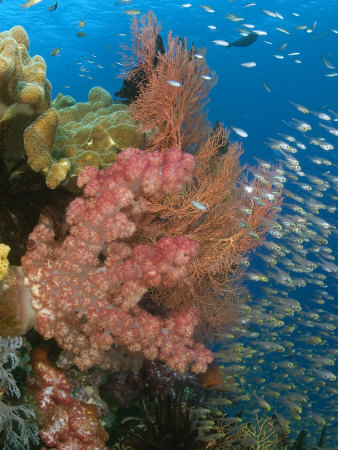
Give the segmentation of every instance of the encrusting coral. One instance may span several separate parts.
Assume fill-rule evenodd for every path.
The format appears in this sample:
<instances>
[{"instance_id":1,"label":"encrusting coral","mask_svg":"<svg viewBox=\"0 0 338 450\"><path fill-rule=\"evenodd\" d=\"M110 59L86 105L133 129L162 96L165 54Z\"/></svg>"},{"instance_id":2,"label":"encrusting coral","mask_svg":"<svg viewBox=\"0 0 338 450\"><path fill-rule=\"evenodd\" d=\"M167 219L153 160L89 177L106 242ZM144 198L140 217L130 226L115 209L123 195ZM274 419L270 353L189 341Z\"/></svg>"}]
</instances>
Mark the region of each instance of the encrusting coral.
<instances>
[{"instance_id":1,"label":"encrusting coral","mask_svg":"<svg viewBox=\"0 0 338 450\"><path fill-rule=\"evenodd\" d=\"M131 118L125 105L114 103L109 93L100 87L91 88L88 96L89 102L76 102L72 97L59 95L53 102L52 107L39 117L24 132L24 143L28 157L28 162L34 171L43 171L46 176L46 183L49 188L53 189L66 180L79 174L84 166L88 165L100 168L109 166L115 160L117 153L130 146L135 147L140 147L143 140L143 135L138 129L135 123Z\"/></svg>"}]
</instances>

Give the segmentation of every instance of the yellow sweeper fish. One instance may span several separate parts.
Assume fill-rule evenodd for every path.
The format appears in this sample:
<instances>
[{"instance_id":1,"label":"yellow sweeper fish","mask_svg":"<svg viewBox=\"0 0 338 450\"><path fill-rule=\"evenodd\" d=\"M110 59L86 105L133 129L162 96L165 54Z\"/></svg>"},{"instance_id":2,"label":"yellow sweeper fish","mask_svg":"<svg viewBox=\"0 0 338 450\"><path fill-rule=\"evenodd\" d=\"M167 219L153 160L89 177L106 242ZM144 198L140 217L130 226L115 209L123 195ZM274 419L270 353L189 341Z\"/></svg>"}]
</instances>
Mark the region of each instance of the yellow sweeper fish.
<instances>
[{"instance_id":1,"label":"yellow sweeper fish","mask_svg":"<svg viewBox=\"0 0 338 450\"><path fill-rule=\"evenodd\" d=\"M34 5L35 5L42 1L43 0L28 0L25 4L21 5L22 10L23 9L27 9Z\"/></svg>"},{"instance_id":2,"label":"yellow sweeper fish","mask_svg":"<svg viewBox=\"0 0 338 450\"><path fill-rule=\"evenodd\" d=\"M131 10L127 10L123 12L123 14L132 15L137 15L141 13L141 11L137 9L129 9Z\"/></svg>"}]
</instances>

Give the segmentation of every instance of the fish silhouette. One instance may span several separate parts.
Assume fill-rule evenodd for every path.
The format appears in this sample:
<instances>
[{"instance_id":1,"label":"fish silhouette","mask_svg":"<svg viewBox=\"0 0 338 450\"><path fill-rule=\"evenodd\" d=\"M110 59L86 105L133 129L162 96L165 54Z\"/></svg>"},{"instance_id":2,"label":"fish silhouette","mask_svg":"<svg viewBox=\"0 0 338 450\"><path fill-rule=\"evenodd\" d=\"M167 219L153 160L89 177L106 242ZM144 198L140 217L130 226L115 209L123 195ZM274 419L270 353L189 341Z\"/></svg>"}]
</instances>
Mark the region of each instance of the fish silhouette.
<instances>
[{"instance_id":1,"label":"fish silhouette","mask_svg":"<svg viewBox=\"0 0 338 450\"><path fill-rule=\"evenodd\" d=\"M257 40L258 36L258 34L256 33L251 33L247 35L242 37L235 41L230 43L228 47L234 46L235 47L244 47L248 46L252 44Z\"/></svg>"}]
</instances>

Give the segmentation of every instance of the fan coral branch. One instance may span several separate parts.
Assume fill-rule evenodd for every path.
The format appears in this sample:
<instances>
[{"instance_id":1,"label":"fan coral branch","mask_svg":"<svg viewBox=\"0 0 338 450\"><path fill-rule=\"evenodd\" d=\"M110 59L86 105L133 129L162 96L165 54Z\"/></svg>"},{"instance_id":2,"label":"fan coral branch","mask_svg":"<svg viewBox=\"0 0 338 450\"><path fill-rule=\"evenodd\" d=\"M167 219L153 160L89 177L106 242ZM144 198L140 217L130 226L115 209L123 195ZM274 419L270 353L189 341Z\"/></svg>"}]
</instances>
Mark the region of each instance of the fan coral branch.
<instances>
[{"instance_id":1,"label":"fan coral branch","mask_svg":"<svg viewBox=\"0 0 338 450\"><path fill-rule=\"evenodd\" d=\"M160 236L173 236L182 234L200 244L200 253L189 264L188 275L169 291L165 286L157 287L151 291L152 298L161 304L171 308L194 306L198 309L203 326L207 325L214 336L215 329L221 335L237 314L237 307L243 294L243 289L238 282L242 273L239 262L243 256L261 244L266 232L265 219L273 215L280 199L279 197L270 197L272 184L264 185L255 178L253 183L255 187L254 193L269 194L264 203L257 204L238 184L242 170L239 164L239 158L242 152L238 144L228 144L228 133L220 126L213 130L206 142L202 144L195 157L196 167L193 180L189 183L185 190L175 194L166 196L158 200L147 197L147 208L150 214L143 228L138 230L139 238L145 242L155 241ZM193 206L196 201L205 205L202 210ZM270 174L262 174L268 179Z\"/></svg>"},{"instance_id":2,"label":"fan coral branch","mask_svg":"<svg viewBox=\"0 0 338 450\"><path fill-rule=\"evenodd\" d=\"M132 24L133 44L132 53L136 60L131 59L131 66L139 64L128 73L127 77L136 83L139 90L139 96L130 106L130 114L139 124L142 132L148 132L147 149L162 151L167 148L178 147L185 151L197 145L207 134L207 120L203 111L209 91L217 81L214 73L211 73L204 59L205 51L196 52L193 46L189 50L186 41L168 34L168 48L164 53L156 52L156 39L160 29L153 14L149 13L146 21L144 16L139 24L135 18ZM128 58L124 55L124 66L128 69Z\"/></svg>"},{"instance_id":3,"label":"fan coral branch","mask_svg":"<svg viewBox=\"0 0 338 450\"><path fill-rule=\"evenodd\" d=\"M156 60L156 40L161 30L161 26L157 22L156 16L149 11L147 15L142 15L139 21L134 15L131 23L132 46L128 46L122 43L122 48L123 52L121 52L122 60L122 65L125 72L121 74L121 78L126 76L127 80L137 79L140 82L145 81L150 79L153 73L154 68L154 64Z\"/></svg>"}]
</instances>

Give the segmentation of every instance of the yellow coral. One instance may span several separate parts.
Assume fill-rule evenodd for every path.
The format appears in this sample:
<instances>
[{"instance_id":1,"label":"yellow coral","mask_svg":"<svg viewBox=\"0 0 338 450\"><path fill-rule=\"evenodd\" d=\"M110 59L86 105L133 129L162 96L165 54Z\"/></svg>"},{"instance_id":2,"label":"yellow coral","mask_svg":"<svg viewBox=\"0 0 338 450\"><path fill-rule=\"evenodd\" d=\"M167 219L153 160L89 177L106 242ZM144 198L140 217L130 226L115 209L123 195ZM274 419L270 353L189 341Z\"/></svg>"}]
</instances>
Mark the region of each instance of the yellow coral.
<instances>
[{"instance_id":1,"label":"yellow coral","mask_svg":"<svg viewBox=\"0 0 338 450\"><path fill-rule=\"evenodd\" d=\"M34 171L43 171L46 175L46 185L53 189L63 182L67 182L70 178L78 175L84 166L91 165L101 168L110 165L115 159L117 153L130 146L139 147L142 143L144 137L130 117L126 106L122 104L115 104L108 92L99 87L94 87L88 94L89 101L76 103L72 97L59 94L53 102L53 107L36 119L34 123L26 129L24 136L24 143L28 156L28 162Z\"/></svg>"},{"instance_id":2,"label":"yellow coral","mask_svg":"<svg viewBox=\"0 0 338 450\"><path fill-rule=\"evenodd\" d=\"M70 164L69 160L68 160L64 158L62 159L61 159L57 162L51 165L46 178L46 183L49 188L53 189L57 187L60 183L64 181L67 175L71 165Z\"/></svg>"},{"instance_id":3,"label":"yellow coral","mask_svg":"<svg viewBox=\"0 0 338 450\"><path fill-rule=\"evenodd\" d=\"M29 164L34 171L41 171L50 165L52 161L51 154L58 124L58 114L54 108L50 108L48 111L38 117L33 124L26 128L24 135L24 140Z\"/></svg>"},{"instance_id":4,"label":"yellow coral","mask_svg":"<svg viewBox=\"0 0 338 450\"><path fill-rule=\"evenodd\" d=\"M278 444L279 438L276 428L273 422L270 418L260 418L256 415L254 421L247 423L243 429L242 440L246 443L248 450L272 450L278 448Z\"/></svg>"},{"instance_id":5,"label":"yellow coral","mask_svg":"<svg viewBox=\"0 0 338 450\"><path fill-rule=\"evenodd\" d=\"M9 266L9 263L7 257L10 250L10 247L4 244L0 243L0 280L2 280L6 274L8 270Z\"/></svg>"},{"instance_id":6,"label":"yellow coral","mask_svg":"<svg viewBox=\"0 0 338 450\"><path fill-rule=\"evenodd\" d=\"M9 132L6 141L6 151L3 155L3 160L9 172L13 166L24 154L23 137L23 133L26 127L32 123L40 114L45 112L50 107L51 101L51 85L46 78L46 63L41 56L36 55L31 58L29 55L29 38L24 28L20 26L15 26L11 29L0 33L0 122L8 123L8 128Z\"/></svg>"},{"instance_id":7,"label":"yellow coral","mask_svg":"<svg viewBox=\"0 0 338 450\"><path fill-rule=\"evenodd\" d=\"M29 47L29 38L24 28L20 26L14 26L11 30L0 33L0 82L1 86L0 101L8 106L14 103L22 103L32 105L35 114L39 114L45 111L50 105L50 96L51 86L49 82L46 78L46 64L44 60L41 56L37 55L31 58L28 53Z\"/></svg>"}]
</instances>

